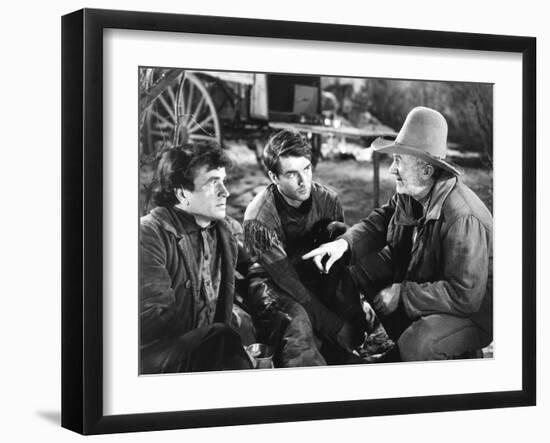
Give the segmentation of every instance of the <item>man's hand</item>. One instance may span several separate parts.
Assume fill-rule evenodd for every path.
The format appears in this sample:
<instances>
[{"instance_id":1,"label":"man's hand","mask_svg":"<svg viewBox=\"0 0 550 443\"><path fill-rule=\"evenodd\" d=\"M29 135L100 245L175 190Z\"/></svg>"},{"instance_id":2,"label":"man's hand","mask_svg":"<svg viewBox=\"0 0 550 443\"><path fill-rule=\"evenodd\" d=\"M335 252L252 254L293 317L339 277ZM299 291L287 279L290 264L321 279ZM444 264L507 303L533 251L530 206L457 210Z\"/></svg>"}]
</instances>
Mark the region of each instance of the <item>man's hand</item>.
<instances>
[{"instance_id":1,"label":"man's hand","mask_svg":"<svg viewBox=\"0 0 550 443\"><path fill-rule=\"evenodd\" d=\"M375 296L373 300L372 305L376 312L377 313L383 315L388 315L392 313L397 309L400 299L400 284L396 283L383 289Z\"/></svg>"},{"instance_id":2,"label":"man's hand","mask_svg":"<svg viewBox=\"0 0 550 443\"><path fill-rule=\"evenodd\" d=\"M313 258L314 263L321 272L328 273L335 262L342 257L349 248L348 242L343 239L339 239L332 242L326 243L311 251L302 256L304 260ZM325 256L328 256L328 260L323 267L322 262Z\"/></svg>"}]
</instances>

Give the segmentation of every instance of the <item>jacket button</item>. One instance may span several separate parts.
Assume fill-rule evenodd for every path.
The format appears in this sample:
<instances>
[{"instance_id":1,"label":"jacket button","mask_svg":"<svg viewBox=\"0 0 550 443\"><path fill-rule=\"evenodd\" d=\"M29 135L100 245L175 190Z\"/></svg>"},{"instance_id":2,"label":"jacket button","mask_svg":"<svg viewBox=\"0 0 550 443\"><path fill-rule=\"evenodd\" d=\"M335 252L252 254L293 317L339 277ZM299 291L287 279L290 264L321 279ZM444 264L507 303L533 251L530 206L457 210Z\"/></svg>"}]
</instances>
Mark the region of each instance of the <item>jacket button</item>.
<instances>
[{"instance_id":1,"label":"jacket button","mask_svg":"<svg viewBox=\"0 0 550 443\"><path fill-rule=\"evenodd\" d=\"M185 286L188 290L191 286L191 281L189 280L188 279L185 283Z\"/></svg>"}]
</instances>

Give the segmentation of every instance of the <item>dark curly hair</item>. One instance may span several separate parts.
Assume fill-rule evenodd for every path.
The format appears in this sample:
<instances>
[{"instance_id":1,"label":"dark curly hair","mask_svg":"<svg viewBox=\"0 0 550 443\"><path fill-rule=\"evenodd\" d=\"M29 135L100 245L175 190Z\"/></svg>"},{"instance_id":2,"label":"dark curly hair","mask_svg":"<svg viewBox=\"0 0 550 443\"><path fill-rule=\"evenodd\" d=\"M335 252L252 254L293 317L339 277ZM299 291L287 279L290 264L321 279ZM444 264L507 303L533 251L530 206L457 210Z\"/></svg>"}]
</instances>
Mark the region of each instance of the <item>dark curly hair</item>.
<instances>
[{"instance_id":1,"label":"dark curly hair","mask_svg":"<svg viewBox=\"0 0 550 443\"><path fill-rule=\"evenodd\" d=\"M305 137L303 137L300 133L287 130L281 130L272 136L269 140L263 152L263 160L265 167L276 175L279 175L280 171L280 166L279 157L284 156L307 157L310 161L312 157L311 147Z\"/></svg>"},{"instance_id":2,"label":"dark curly hair","mask_svg":"<svg viewBox=\"0 0 550 443\"><path fill-rule=\"evenodd\" d=\"M158 206L171 207L178 203L174 190L182 187L190 191L194 191L194 181L197 170L204 166L207 166L207 171L223 167L230 168L232 163L225 153L217 143L212 142L200 141L201 142L188 143L165 150L159 154L155 177L156 186L153 195L154 203Z\"/></svg>"}]
</instances>

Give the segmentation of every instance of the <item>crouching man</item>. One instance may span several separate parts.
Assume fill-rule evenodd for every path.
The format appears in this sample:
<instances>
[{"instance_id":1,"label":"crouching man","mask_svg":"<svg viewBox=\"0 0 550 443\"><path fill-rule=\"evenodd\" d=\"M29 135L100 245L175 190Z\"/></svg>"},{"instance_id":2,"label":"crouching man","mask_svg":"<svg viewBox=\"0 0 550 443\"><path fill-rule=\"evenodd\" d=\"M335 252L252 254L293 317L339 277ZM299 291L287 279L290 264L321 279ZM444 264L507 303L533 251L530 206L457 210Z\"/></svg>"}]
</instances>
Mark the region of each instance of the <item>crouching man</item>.
<instances>
[{"instance_id":1,"label":"crouching man","mask_svg":"<svg viewBox=\"0 0 550 443\"><path fill-rule=\"evenodd\" d=\"M313 247L345 231L343 210L335 191L312 180L311 147L299 133L283 130L271 137L264 151L264 162L272 183L255 197L246 209L244 220L245 245L256 264L249 274L251 292L255 294L256 305L263 303L270 310L262 316L264 326L258 325L259 332L265 334L265 330L281 329L278 314L286 314L291 322L279 342L271 343L278 348L277 361L280 366L312 366L330 364L357 363L361 361L351 353L364 339L366 320L359 301L359 295L345 269L337 266L330 275L320 274L314 265L302 261L301 256ZM257 306L253 312L261 312Z\"/></svg>"},{"instance_id":2,"label":"crouching man","mask_svg":"<svg viewBox=\"0 0 550 443\"><path fill-rule=\"evenodd\" d=\"M319 269L326 271L347 252L351 259L350 270L356 282L371 303L390 336L397 342L397 359L408 361L417 360L448 359L474 355L492 341L492 216L479 197L460 180L461 169L446 160L447 142L447 122L438 111L418 106L409 113L395 141L378 139L372 144L375 150L393 155L390 173L395 177L396 193L386 206L377 209L335 241L326 244L304 255L304 259L313 258Z\"/></svg>"},{"instance_id":3,"label":"crouching man","mask_svg":"<svg viewBox=\"0 0 550 443\"><path fill-rule=\"evenodd\" d=\"M158 188L154 198L157 205L149 214L140 219L140 290L139 294L140 354L140 373L144 374L252 368L243 346L241 336L232 325L237 308L234 304L235 274L239 259L238 235L243 234L237 222L226 217L226 203L229 193L224 184L229 160L218 146L204 143L196 143L173 148L163 153L159 161L156 173ZM241 325L246 324L246 314L241 309L238 314Z\"/></svg>"}]
</instances>

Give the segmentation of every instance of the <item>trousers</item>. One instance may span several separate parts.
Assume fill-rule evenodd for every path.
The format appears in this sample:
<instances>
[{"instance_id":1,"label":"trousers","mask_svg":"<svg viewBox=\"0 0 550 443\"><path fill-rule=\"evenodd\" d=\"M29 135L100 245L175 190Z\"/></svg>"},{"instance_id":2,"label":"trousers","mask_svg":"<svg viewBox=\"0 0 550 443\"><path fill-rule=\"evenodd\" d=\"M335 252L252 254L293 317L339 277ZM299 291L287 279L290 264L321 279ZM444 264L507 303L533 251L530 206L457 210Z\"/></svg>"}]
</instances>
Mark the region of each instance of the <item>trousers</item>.
<instances>
[{"instance_id":1,"label":"trousers","mask_svg":"<svg viewBox=\"0 0 550 443\"><path fill-rule=\"evenodd\" d=\"M400 356L402 361L416 361L452 359L469 352L481 349L484 345L481 331L470 319L444 314L432 314L421 318L413 322L400 336L397 341Z\"/></svg>"},{"instance_id":2,"label":"trousers","mask_svg":"<svg viewBox=\"0 0 550 443\"><path fill-rule=\"evenodd\" d=\"M156 343L141 350L140 367L140 374L148 374L186 372L195 372L237 369L251 369L252 365L245 351L239 334L228 325L221 323L214 323L207 326L200 327L173 338L161 339Z\"/></svg>"},{"instance_id":3,"label":"trousers","mask_svg":"<svg viewBox=\"0 0 550 443\"><path fill-rule=\"evenodd\" d=\"M303 307L297 302L287 295L282 293L278 293L274 296L277 302L278 309L288 315L290 321L283 334L280 350L275 357L275 365L282 367L294 367L323 366L327 364L320 351L309 316Z\"/></svg>"}]
</instances>

